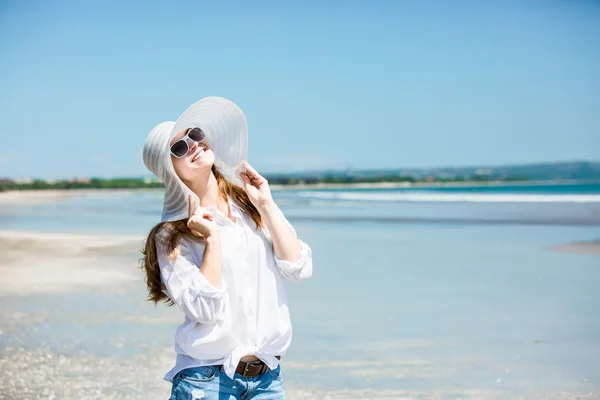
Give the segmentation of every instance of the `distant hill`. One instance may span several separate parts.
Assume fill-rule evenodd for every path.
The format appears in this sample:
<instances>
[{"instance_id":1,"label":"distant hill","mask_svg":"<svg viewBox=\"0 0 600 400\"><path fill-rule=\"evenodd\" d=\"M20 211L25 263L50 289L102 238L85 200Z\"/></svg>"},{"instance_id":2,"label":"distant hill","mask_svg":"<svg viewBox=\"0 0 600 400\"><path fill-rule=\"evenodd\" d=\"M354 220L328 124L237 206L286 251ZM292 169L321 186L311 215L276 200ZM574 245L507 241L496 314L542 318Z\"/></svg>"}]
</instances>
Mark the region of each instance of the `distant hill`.
<instances>
[{"instance_id":1,"label":"distant hill","mask_svg":"<svg viewBox=\"0 0 600 400\"><path fill-rule=\"evenodd\" d=\"M421 180L430 177L438 179L447 179L451 180L460 178L467 179L479 178L492 179L553 180L600 180L600 162L579 161L571 162L556 162L529 164L498 166L443 167L438 168L359 170L339 170L300 172L285 174L268 174L273 177L292 177L298 179L320 180L327 177L342 178L354 177L371 178L394 176L412 177L417 180Z\"/></svg>"},{"instance_id":2,"label":"distant hill","mask_svg":"<svg viewBox=\"0 0 600 400\"><path fill-rule=\"evenodd\" d=\"M485 166L457 168L439 168L420 170L414 171L421 174L438 176L443 175L466 176L487 175L501 178L504 177L523 177L529 180L591 180L600 179L600 162L568 162L546 163L518 165L500 166L493 167Z\"/></svg>"}]
</instances>

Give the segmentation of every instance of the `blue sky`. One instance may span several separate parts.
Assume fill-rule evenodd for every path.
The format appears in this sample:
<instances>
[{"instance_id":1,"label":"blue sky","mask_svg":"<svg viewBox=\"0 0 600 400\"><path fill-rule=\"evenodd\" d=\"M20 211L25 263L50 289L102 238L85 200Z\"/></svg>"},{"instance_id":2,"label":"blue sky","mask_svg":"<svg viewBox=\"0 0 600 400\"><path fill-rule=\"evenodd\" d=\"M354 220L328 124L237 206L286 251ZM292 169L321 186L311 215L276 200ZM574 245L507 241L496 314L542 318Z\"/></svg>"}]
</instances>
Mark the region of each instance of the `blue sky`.
<instances>
[{"instance_id":1,"label":"blue sky","mask_svg":"<svg viewBox=\"0 0 600 400\"><path fill-rule=\"evenodd\" d=\"M245 112L249 125L249 162L262 172L333 168L380 168L482 165L564 160L600 160L600 1L439 1L299 2L293 5L276 2L208 2L200 1L88 2L0 1L0 176L58 178L77 176L147 176L140 152L149 129L163 120L174 120L192 102L211 94L233 99Z\"/></svg>"}]
</instances>

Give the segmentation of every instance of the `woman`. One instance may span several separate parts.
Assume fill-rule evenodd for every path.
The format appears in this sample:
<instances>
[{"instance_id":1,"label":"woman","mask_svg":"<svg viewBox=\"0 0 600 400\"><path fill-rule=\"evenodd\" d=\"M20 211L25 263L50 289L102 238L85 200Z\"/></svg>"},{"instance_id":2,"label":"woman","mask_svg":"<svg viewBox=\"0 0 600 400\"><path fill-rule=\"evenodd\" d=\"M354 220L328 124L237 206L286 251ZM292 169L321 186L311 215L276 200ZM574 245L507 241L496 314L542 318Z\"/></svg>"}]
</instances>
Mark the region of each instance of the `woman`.
<instances>
[{"instance_id":1,"label":"woman","mask_svg":"<svg viewBox=\"0 0 600 400\"><path fill-rule=\"evenodd\" d=\"M210 97L201 100L186 110L176 122L165 122L154 128L148 137L144 149L144 163L166 185L162 221L150 232L145 245L143 265L145 270L150 301L177 304L185 315L185 320L177 329L175 337L176 363L164 378L172 383L171 399L284 399L280 362L291 342L292 330L283 279L301 283L312 275L312 259L310 247L296 237L296 232L272 199L267 180L246 163L235 164L245 159L247 128L245 117L236 105L223 98Z\"/></svg>"}]
</instances>

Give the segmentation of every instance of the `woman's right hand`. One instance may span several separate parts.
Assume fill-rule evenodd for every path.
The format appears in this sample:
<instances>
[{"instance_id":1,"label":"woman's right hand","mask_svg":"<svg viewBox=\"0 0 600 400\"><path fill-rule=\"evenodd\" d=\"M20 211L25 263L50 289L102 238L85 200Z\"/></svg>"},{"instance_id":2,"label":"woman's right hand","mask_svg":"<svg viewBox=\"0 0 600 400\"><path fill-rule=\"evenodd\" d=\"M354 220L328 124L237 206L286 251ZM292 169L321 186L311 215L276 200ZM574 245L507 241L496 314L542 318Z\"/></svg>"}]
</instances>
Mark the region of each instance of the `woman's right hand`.
<instances>
[{"instance_id":1,"label":"woman's right hand","mask_svg":"<svg viewBox=\"0 0 600 400\"><path fill-rule=\"evenodd\" d=\"M195 200L194 196L190 195L188 200L189 206L189 214L187 225L192 231L194 233L202 235L206 239L218 233L218 225L214 221L214 217L206 209L199 207Z\"/></svg>"}]
</instances>

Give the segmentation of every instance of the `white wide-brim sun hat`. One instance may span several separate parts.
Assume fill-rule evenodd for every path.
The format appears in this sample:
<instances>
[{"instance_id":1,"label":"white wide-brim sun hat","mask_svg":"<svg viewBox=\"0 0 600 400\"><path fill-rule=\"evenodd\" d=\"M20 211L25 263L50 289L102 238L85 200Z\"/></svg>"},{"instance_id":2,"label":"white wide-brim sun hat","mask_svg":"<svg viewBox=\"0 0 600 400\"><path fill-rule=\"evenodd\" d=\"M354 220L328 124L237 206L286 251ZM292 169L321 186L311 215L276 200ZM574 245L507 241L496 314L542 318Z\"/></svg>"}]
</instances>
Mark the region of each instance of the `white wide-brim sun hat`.
<instances>
[{"instance_id":1,"label":"white wide-brim sun hat","mask_svg":"<svg viewBox=\"0 0 600 400\"><path fill-rule=\"evenodd\" d=\"M215 155L215 165L226 180L242 188L244 184L238 173L245 171L244 165L247 160L248 136L248 129L246 119L242 111L236 104L222 97L206 97L193 104L174 122L170 121L159 124L151 131L146 140L143 151L143 158L146 166L165 186L165 193L163 206L162 221L173 221L187 218L189 210L189 195L193 196L199 205L198 197L180 180L173 167L170 151L170 141L180 132L189 128L198 127L205 133L207 142Z\"/></svg>"}]
</instances>

